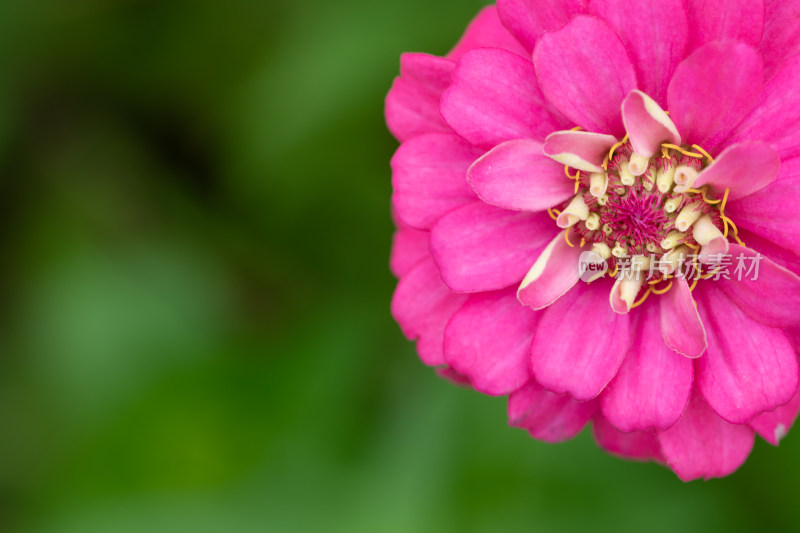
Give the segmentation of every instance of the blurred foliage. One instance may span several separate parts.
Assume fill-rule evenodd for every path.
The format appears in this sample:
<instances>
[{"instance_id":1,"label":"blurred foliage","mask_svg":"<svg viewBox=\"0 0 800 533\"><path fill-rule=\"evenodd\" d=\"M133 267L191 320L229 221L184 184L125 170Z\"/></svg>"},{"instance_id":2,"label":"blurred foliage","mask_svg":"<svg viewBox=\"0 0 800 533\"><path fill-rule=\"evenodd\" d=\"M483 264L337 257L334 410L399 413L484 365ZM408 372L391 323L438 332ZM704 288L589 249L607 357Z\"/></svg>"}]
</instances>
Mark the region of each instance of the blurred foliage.
<instances>
[{"instance_id":1,"label":"blurred foliage","mask_svg":"<svg viewBox=\"0 0 800 533\"><path fill-rule=\"evenodd\" d=\"M388 313L394 282L387 267L391 233L389 159L396 145L383 124L382 105L403 50L445 53L480 6L480 1L328 2L283 3L249 0L85 0L0 3L0 269L0 349L0 527L5 531L53 533L176 532L395 532L578 530L612 527L623 531L724 530L789 527L800 483L790 474L800 468L800 438L791 434L779 451L759 442L750 461L731 479L685 485L664 468L619 461L596 449L588 432L561 446L544 445L505 425L504 401L448 385L420 364Z\"/></svg>"}]
</instances>

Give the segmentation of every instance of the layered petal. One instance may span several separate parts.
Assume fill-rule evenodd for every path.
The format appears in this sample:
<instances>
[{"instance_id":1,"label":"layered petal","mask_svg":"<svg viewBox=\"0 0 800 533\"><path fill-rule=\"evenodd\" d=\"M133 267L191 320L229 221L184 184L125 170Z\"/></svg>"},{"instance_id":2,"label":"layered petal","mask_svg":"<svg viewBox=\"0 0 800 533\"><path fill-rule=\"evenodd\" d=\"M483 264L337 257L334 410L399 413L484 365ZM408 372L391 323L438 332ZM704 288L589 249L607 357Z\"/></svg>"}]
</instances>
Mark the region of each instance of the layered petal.
<instances>
[{"instance_id":1,"label":"layered petal","mask_svg":"<svg viewBox=\"0 0 800 533\"><path fill-rule=\"evenodd\" d=\"M465 54L459 62L454 74L452 84L442 97L440 109L442 117L453 130L465 139L476 146L489 149L505 141L522 138L543 139L547 134L566 127L565 122L553 114L539 88L533 65L530 61L508 51L497 49L478 49Z\"/></svg>"},{"instance_id":2,"label":"layered petal","mask_svg":"<svg viewBox=\"0 0 800 533\"><path fill-rule=\"evenodd\" d=\"M777 446L780 442L788 433L795 421L800 410L800 391L798 391L789 403L779 407L772 411L762 414L750 422L750 426L763 438L771 444Z\"/></svg>"},{"instance_id":3,"label":"layered petal","mask_svg":"<svg viewBox=\"0 0 800 533\"><path fill-rule=\"evenodd\" d=\"M749 141L735 144L728 147L718 156L712 164L702 171L695 181L693 187L698 188L708 184L717 195L722 196L726 189L730 189L728 199L730 201L749 195L767 186L775 180L780 168L780 156L770 145L761 141Z\"/></svg>"},{"instance_id":4,"label":"layered petal","mask_svg":"<svg viewBox=\"0 0 800 533\"><path fill-rule=\"evenodd\" d=\"M564 237L563 233L559 233L547 246L538 257L520 285L517 294L519 300L522 304L537 310L547 307L569 291L580 279L579 265L580 255L589 249L569 245Z\"/></svg>"},{"instance_id":5,"label":"layered petal","mask_svg":"<svg viewBox=\"0 0 800 533\"><path fill-rule=\"evenodd\" d=\"M525 429L535 438L547 442L559 442L570 439L579 433L597 410L597 401L579 402L567 395L556 394L548 391L532 380L525 387L510 395L508 403L509 425Z\"/></svg>"},{"instance_id":6,"label":"layered petal","mask_svg":"<svg viewBox=\"0 0 800 533\"><path fill-rule=\"evenodd\" d=\"M622 42L607 24L596 18L587 16L577 16L562 29L542 36L537 43L534 55L537 75L544 95L565 117L589 131L614 135L621 138L625 134L619 111L621 103L627 94L637 86L636 75Z\"/></svg>"},{"instance_id":7,"label":"layered petal","mask_svg":"<svg viewBox=\"0 0 800 533\"><path fill-rule=\"evenodd\" d=\"M657 2L630 2L626 0L591 0L590 5L590 12L605 20L620 38L634 66L639 83L639 87L661 105L666 105L666 89L676 67L685 56L688 39L688 23L682 0L661 0Z\"/></svg>"},{"instance_id":8,"label":"layered petal","mask_svg":"<svg viewBox=\"0 0 800 533\"><path fill-rule=\"evenodd\" d=\"M627 432L669 428L677 422L684 410L691 392L693 376L692 361L672 351L661 339L659 314L663 316L663 310L653 302L640 307L631 319L631 342L626 356L616 376L601 396L602 411L608 420L619 430Z\"/></svg>"},{"instance_id":9,"label":"layered petal","mask_svg":"<svg viewBox=\"0 0 800 533\"><path fill-rule=\"evenodd\" d=\"M576 286L547 309L541 318L534 338L532 354L532 365L535 378L542 386L556 393L568 393L578 400L588 400L596 397L614 377L619 369L628 347L629 316L614 313L607 304L610 284L602 280L589 284Z\"/></svg>"},{"instance_id":10,"label":"layered petal","mask_svg":"<svg viewBox=\"0 0 800 533\"><path fill-rule=\"evenodd\" d=\"M782 65L786 60L800 52L800 25L796 23L800 18L800 0L764 0L766 14L763 38L759 47L759 51L764 59L765 67L765 76L768 80Z\"/></svg>"},{"instance_id":11,"label":"layered petal","mask_svg":"<svg viewBox=\"0 0 800 533\"><path fill-rule=\"evenodd\" d=\"M614 136L596 133L580 131L560 131L550 134L546 139L543 148L544 154L556 161L564 165L587 172L603 172L602 165L612 146L616 144L617 140Z\"/></svg>"},{"instance_id":12,"label":"layered petal","mask_svg":"<svg viewBox=\"0 0 800 533\"><path fill-rule=\"evenodd\" d=\"M471 387L471 384L467 378L452 369L448 367L439 367L435 369L436 374L453 384L462 387Z\"/></svg>"},{"instance_id":13,"label":"layered petal","mask_svg":"<svg viewBox=\"0 0 800 533\"><path fill-rule=\"evenodd\" d=\"M752 319L772 327L785 328L800 324L800 277L757 252L742 246L731 244L730 249L733 264L729 268L729 275L718 280L717 285L739 308Z\"/></svg>"},{"instance_id":14,"label":"layered petal","mask_svg":"<svg viewBox=\"0 0 800 533\"><path fill-rule=\"evenodd\" d=\"M800 130L796 127L800 120L800 92L796 91L800 80L800 55L787 61L772 79L767 82L752 110L741 123L728 141L730 143L752 140L761 140L771 144L784 160L800 156Z\"/></svg>"},{"instance_id":15,"label":"layered petal","mask_svg":"<svg viewBox=\"0 0 800 533\"><path fill-rule=\"evenodd\" d=\"M519 389L530 380L530 357L531 343L540 314L523 306L517 301L515 290L508 290L474 295L452 317L445 331L445 360L450 367L467 378L478 391L492 395L505 395Z\"/></svg>"},{"instance_id":16,"label":"layered petal","mask_svg":"<svg viewBox=\"0 0 800 533\"><path fill-rule=\"evenodd\" d=\"M574 196L574 182L566 178L563 167L542 153L542 143L529 139L521 139L506 142L496 147L476 161L468 170L468 182L480 198L487 203L507 209L529 211L540 211L554 206Z\"/></svg>"},{"instance_id":17,"label":"layered petal","mask_svg":"<svg viewBox=\"0 0 800 533\"><path fill-rule=\"evenodd\" d=\"M602 416L596 416L593 422L593 432L596 442L609 453L629 459L644 461L654 460L664 462L657 436L654 431L640 431L629 433L621 432Z\"/></svg>"},{"instance_id":18,"label":"layered petal","mask_svg":"<svg viewBox=\"0 0 800 533\"><path fill-rule=\"evenodd\" d=\"M735 40L757 47L761 41L764 30L765 7L764 0L686 0L686 9L689 19L692 50L711 41Z\"/></svg>"},{"instance_id":19,"label":"layered petal","mask_svg":"<svg viewBox=\"0 0 800 533\"><path fill-rule=\"evenodd\" d=\"M666 293L660 296L660 328L664 343L672 350L685 357L694 358L700 357L705 351L708 345L706 332L697 309L689 286L685 277L672 279L672 288Z\"/></svg>"},{"instance_id":20,"label":"layered petal","mask_svg":"<svg viewBox=\"0 0 800 533\"><path fill-rule=\"evenodd\" d=\"M395 233L393 238L390 262L390 268L393 274L397 277L402 277L429 254L428 242L429 238L429 232L415 229L407 226L401 226Z\"/></svg>"},{"instance_id":21,"label":"layered petal","mask_svg":"<svg viewBox=\"0 0 800 533\"><path fill-rule=\"evenodd\" d=\"M800 275L800 256L782 247L777 245L771 241L744 229L739 228L739 236L747 245L747 247L761 254L797 275Z\"/></svg>"},{"instance_id":22,"label":"layered petal","mask_svg":"<svg viewBox=\"0 0 800 533\"><path fill-rule=\"evenodd\" d=\"M698 391L694 391L686 410L680 421L670 429L658 433L661 449L668 464L682 480L688 481L700 478L708 479L727 476L739 468L748 457L754 442L753 430L748 425L738 425L727 422L715 414Z\"/></svg>"},{"instance_id":23,"label":"layered petal","mask_svg":"<svg viewBox=\"0 0 800 533\"><path fill-rule=\"evenodd\" d=\"M458 292L479 292L502 289L517 284L553 235L553 222L546 213L523 213L505 210L477 201L449 213L436 224L431 232L430 249L440 270L442 278L451 289Z\"/></svg>"},{"instance_id":24,"label":"layered petal","mask_svg":"<svg viewBox=\"0 0 800 533\"><path fill-rule=\"evenodd\" d=\"M427 365L436 366L445 364L443 352L443 340L445 327L452 316L466 301L467 296L452 293L444 284L432 259L428 257L419 263L401 279L395 291L391 305L392 314L407 338L413 340L417 339L417 349L421 359Z\"/></svg>"},{"instance_id":25,"label":"layered petal","mask_svg":"<svg viewBox=\"0 0 800 533\"><path fill-rule=\"evenodd\" d=\"M791 163L783 165L778 180L761 190L751 195L729 203L726 209L726 215L735 221L738 226L777 244L795 253L800 255L800 211L794 208L800 198L800 179L780 179L789 166L799 166ZM792 161L800 162L800 158Z\"/></svg>"},{"instance_id":26,"label":"layered petal","mask_svg":"<svg viewBox=\"0 0 800 533\"><path fill-rule=\"evenodd\" d=\"M449 127L443 122L439 112L439 103L442 95L451 82L456 63L452 60L421 53L406 53L401 56L401 75L395 79L392 87L387 96L385 104L385 116L388 128L397 139L402 142L422 133L449 131Z\"/></svg>"},{"instance_id":27,"label":"layered petal","mask_svg":"<svg viewBox=\"0 0 800 533\"><path fill-rule=\"evenodd\" d=\"M698 388L715 412L729 422L740 424L748 422L756 416L786 403L793 397L798 385L798 366L794 350L782 331L762 325L752 320L729 299L716 283L707 281L694 292L698 297L698 307L708 334L708 348L705 355L696 361L696 380Z\"/></svg>"},{"instance_id":28,"label":"layered petal","mask_svg":"<svg viewBox=\"0 0 800 533\"><path fill-rule=\"evenodd\" d=\"M756 51L746 44L734 42L713 42L700 47L678 66L669 86L667 99L671 117L681 134L685 143L698 144L713 153L721 143L748 114L760 94L762 83L762 62Z\"/></svg>"},{"instance_id":29,"label":"layered petal","mask_svg":"<svg viewBox=\"0 0 800 533\"><path fill-rule=\"evenodd\" d=\"M652 157L660 151L662 143L681 144L681 138L673 122L662 108L652 99L652 98L638 90L630 93L622 103L622 115L625 128L629 135L631 144L635 153L648 158Z\"/></svg>"},{"instance_id":30,"label":"layered petal","mask_svg":"<svg viewBox=\"0 0 800 533\"><path fill-rule=\"evenodd\" d=\"M396 215L407 224L422 229L429 229L445 214L458 207L475 200L475 195L467 181L467 171L471 164L484 153L480 150L475 148L453 133L433 133L418 136L402 144L393 157L391 164L393 172L393 203Z\"/></svg>"},{"instance_id":31,"label":"layered petal","mask_svg":"<svg viewBox=\"0 0 800 533\"><path fill-rule=\"evenodd\" d=\"M501 48L525 57L529 55L526 50L502 24L498 15L497 7L493 5L483 8L468 26L463 36L447 56L449 58L456 61L467 52L479 48Z\"/></svg>"},{"instance_id":32,"label":"layered petal","mask_svg":"<svg viewBox=\"0 0 800 533\"><path fill-rule=\"evenodd\" d=\"M561 28L575 15L584 11L586 6L586 0L498 0L497 4L501 21L530 53L533 50L536 42L543 33Z\"/></svg>"}]
</instances>

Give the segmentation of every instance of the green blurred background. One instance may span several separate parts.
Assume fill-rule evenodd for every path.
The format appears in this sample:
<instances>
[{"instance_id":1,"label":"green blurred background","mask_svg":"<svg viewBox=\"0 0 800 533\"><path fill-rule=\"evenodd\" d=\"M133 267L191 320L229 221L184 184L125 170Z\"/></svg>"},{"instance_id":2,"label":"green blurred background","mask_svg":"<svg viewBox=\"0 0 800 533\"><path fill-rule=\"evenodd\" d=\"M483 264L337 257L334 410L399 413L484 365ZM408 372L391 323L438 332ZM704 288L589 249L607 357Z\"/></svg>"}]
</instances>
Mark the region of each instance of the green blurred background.
<instances>
[{"instance_id":1,"label":"green blurred background","mask_svg":"<svg viewBox=\"0 0 800 533\"><path fill-rule=\"evenodd\" d=\"M0 528L5 531L61 533L170 532L394 532L590 530L605 526L632 531L778 529L794 522L800 438L791 434L779 450L758 442L749 463L728 480L685 485L663 467L624 462L597 450L588 431L570 443L546 446L505 425L505 401L451 386L422 366L388 314L394 282L387 268L391 236L389 160L396 145L383 124L382 105L403 51L447 52L482 2L458 0L383 2L352 0L279 3L272 1L3 0L0 4L0 269Z\"/></svg>"}]
</instances>

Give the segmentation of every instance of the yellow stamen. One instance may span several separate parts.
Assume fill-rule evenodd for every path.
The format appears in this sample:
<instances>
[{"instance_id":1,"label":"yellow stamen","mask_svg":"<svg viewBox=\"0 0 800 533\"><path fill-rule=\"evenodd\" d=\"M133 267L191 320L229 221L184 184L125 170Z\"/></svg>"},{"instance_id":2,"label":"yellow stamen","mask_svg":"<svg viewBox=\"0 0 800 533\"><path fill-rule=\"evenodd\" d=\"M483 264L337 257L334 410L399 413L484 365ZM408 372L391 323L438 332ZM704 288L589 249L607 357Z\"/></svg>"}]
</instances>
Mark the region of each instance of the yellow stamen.
<instances>
[{"instance_id":1,"label":"yellow stamen","mask_svg":"<svg viewBox=\"0 0 800 533\"><path fill-rule=\"evenodd\" d=\"M701 276L697 274L698 269L697 260L697 255L692 255L692 272L694 276L693 282L690 288L690 292L693 292L698 283Z\"/></svg>"},{"instance_id":2,"label":"yellow stamen","mask_svg":"<svg viewBox=\"0 0 800 533\"><path fill-rule=\"evenodd\" d=\"M583 131L583 128L581 126L577 126L573 128L569 131Z\"/></svg>"},{"instance_id":3,"label":"yellow stamen","mask_svg":"<svg viewBox=\"0 0 800 533\"><path fill-rule=\"evenodd\" d=\"M570 174L569 169L570 169L569 165L565 165L564 170L567 178L573 180L579 180L580 178L580 171L576 169L576 173L574 176Z\"/></svg>"},{"instance_id":4,"label":"yellow stamen","mask_svg":"<svg viewBox=\"0 0 800 533\"><path fill-rule=\"evenodd\" d=\"M570 242L569 238L569 234L571 230L571 226L570 228L567 228L564 233L566 243L572 248L576 247Z\"/></svg>"},{"instance_id":5,"label":"yellow stamen","mask_svg":"<svg viewBox=\"0 0 800 533\"><path fill-rule=\"evenodd\" d=\"M703 155L701 154L690 152L677 145L670 144L664 143L666 144L662 144L662 148L664 147L676 150L685 155L690 157L697 158L703 158Z\"/></svg>"},{"instance_id":6,"label":"yellow stamen","mask_svg":"<svg viewBox=\"0 0 800 533\"><path fill-rule=\"evenodd\" d=\"M579 247L582 248L585 246L586 242L585 238L582 238Z\"/></svg>"},{"instance_id":7,"label":"yellow stamen","mask_svg":"<svg viewBox=\"0 0 800 533\"><path fill-rule=\"evenodd\" d=\"M615 262L615 266L613 271L611 272L609 272L609 277L613 278L616 277L617 274L619 269L619 264Z\"/></svg>"},{"instance_id":8,"label":"yellow stamen","mask_svg":"<svg viewBox=\"0 0 800 533\"><path fill-rule=\"evenodd\" d=\"M651 289L653 293L654 294L658 295L662 295L668 292L672 287L674 283L673 281L670 281L668 285L663 289L657 289L653 288Z\"/></svg>"},{"instance_id":9,"label":"yellow stamen","mask_svg":"<svg viewBox=\"0 0 800 533\"><path fill-rule=\"evenodd\" d=\"M701 275L702 279L707 280L713 277L722 270L722 267L721 267L705 275Z\"/></svg>"},{"instance_id":10,"label":"yellow stamen","mask_svg":"<svg viewBox=\"0 0 800 533\"><path fill-rule=\"evenodd\" d=\"M697 246L693 245L688 242L684 242L681 244L684 244L690 248L694 250L698 250L699 248L699 246Z\"/></svg>"},{"instance_id":11,"label":"yellow stamen","mask_svg":"<svg viewBox=\"0 0 800 533\"><path fill-rule=\"evenodd\" d=\"M727 226L729 225L733 227L734 233L734 237L738 243L742 246L746 246L743 241L739 238L738 233L738 228L734 222L729 218L723 215L720 215L725 225L725 233L724 235L727 239Z\"/></svg>"},{"instance_id":12,"label":"yellow stamen","mask_svg":"<svg viewBox=\"0 0 800 533\"><path fill-rule=\"evenodd\" d=\"M726 189L720 208L720 213L724 215L724 210L726 206L729 194L729 189Z\"/></svg>"},{"instance_id":13,"label":"yellow stamen","mask_svg":"<svg viewBox=\"0 0 800 533\"><path fill-rule=\"evenodd\" d=\"M608 157L609 161L612 160L614 155L615 151L625 144L627 142L629 138L628 134L626 134L622 141L621 141L617 143L610 149Z\"/></svg>"},{"instance_id":14,"label":"yellow stamen","mask_svg":"<svg viewBox=\"0 0 800 533\"><path fill-rule=\"evenodd\" d=\"M632 305L631 308L632 309L636 308L640 306L647 300L649 296L653 291L652 287L648 287L647 291L645 292L644 296L641 297L641 299Z\"/></svg>"},{"instance_id":15,"label":"yellow stamen","mask_svg":"<svg viewBox=\"0 0 800 533\"><path fill-rule=\"evenodd\" d=\"M701 147L695 144L691 146L693 148L704 155L704 156L710 160L708 161L713 163L714 159L710 154Z\"/></svg>"},{"instance_id":16,"label":"yellow stamen","mask_svg":"<svg viewBox=\"0 0 800 533\"><path fill-rule=\"evenodd\" d=\"M703 189L698 189L690 188L692 189L687 189L683 192L688 193L699 194L703 197L704 202L710 205L715 205L720 203L724 200L719 199L717 200L709 200L707 196L707 190Z\"/></svg>"},{"instance_id":17,"label":"yellow stamen","mask_svg":"<svg viewBox=\"0 0 800 533\"><path fill-rule=\"evenodd\" d=\"M710 205L714 205L718 204L722 202L722 199L714 200L709 200L706 195L706 191L704 191L702 196L704 201L708 204Z\"/></svg>"},{"instance_id":18,"label":"yellow stamen","mask_svg":"<svg viewBox=\"0 0 800 533\"><path fill-rule=\"evenodd\" d=\"M560 211L550 208L551 209L547 209L547 211L550 217L555 221L557 221Z\"/></svg>"}]
</instances>

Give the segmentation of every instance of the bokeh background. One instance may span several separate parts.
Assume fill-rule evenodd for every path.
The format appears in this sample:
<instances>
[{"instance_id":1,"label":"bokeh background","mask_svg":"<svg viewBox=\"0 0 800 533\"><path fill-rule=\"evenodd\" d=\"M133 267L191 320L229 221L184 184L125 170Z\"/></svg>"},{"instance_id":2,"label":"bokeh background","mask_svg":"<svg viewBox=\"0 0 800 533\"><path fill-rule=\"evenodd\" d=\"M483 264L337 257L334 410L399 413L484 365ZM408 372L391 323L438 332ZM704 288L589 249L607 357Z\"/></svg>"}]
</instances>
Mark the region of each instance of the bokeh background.
<instances>
[{"instance_id":1,"label":"bokeh background","mask_svg":"<svg viewBox=\"0 0 800 533\"><path fill-rule=\"evenodd\" d=\"M663 467L621 461L598 450L587 431L570 443L546 446L505 425L505 402L450 385L422 366L388 314L394 282L387 267L391 236L389 160L396 146L383 123L382 106L403 50L445 54L483 2L459 0L381 2L358 0L287 2L244 0L2 0L0 7L0 530L41 533L583 531L612 527L621 531L778 530L796 522L796 498L800 490L800 436L791 433L778 450L759 441L749 462L730 479L685 485Z\"/></svg>"}]
</instances>

